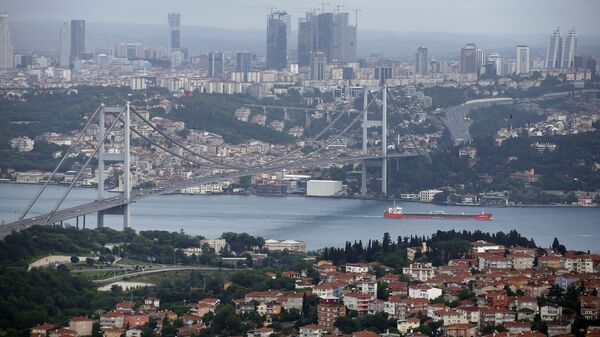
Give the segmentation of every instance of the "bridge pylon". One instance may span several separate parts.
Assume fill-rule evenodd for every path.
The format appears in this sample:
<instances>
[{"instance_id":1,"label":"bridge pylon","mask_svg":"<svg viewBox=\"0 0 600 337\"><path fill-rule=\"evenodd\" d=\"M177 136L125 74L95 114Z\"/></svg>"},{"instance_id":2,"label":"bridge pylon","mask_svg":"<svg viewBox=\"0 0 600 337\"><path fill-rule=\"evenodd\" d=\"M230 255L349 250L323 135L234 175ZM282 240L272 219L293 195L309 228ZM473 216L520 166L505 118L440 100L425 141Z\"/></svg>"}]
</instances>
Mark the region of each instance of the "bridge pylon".
<instances>
[{"instance_id":1,"label":"bridge pylon","mask_svg":"<svg viewBox=\"0 0 600 337\"><path fill-rule=\"evenodd\" d=\"M130 103L127 102L123 116L123 151L119 154L105 152L105 143L100 144L98 152L98 158L97 177L98 181L97 188L97 200L105 199L105 185L104 187L105 175L104 169L106 163L113 162L123 162L123 195L126 202L122 207L123 217L123 229L130 227L130 209L129 204L131 200L131 152L130 148L131 132L131 118ZM105 124L105 119L106 113L117 113L121 111L122 107L107 107L103 104L99 113L98 135L99 139L103 139L106 133ZM97 211L97 227L100 228L104 227L104 219L105 211Z\"/></svg>"},{"instance_id":2,"label":"bridge pylon","mask_svg":"<svg viewBox=\"0 0 600 337\"><path fill-rule=\"evenodd\" d=\"M368 155L368 127L381 127L382 136L381 143L381 152L382 156L381 161L382 172L381 181L381 190L383 195L387 197L387 167L388 163L387 156L387 87L384 85L382 89L382 120L368 120L368 97L369 91L366 86L364 89L363 100L362 149L363 155ZM361 164L361 195L366 196L367 192L367 161L363 160Z\"/></svg>"}]
</instances>

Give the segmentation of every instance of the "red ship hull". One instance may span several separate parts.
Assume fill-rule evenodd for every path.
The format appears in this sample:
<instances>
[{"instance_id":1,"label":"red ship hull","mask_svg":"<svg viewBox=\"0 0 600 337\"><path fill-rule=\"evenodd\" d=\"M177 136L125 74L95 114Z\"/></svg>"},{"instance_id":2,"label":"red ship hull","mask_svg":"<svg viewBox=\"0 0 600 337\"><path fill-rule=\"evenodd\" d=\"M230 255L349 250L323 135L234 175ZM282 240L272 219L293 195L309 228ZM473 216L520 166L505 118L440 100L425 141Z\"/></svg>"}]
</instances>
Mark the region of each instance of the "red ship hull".
<instances>
[{"instance_id":1,"label":"red ship hull","mask_svg":"<svg viewBox=\"0 0 600 337\"><path fill-rule=\"evenodd\" d=\"M444 219L477 220L491 220L493 215L489 213L473 214L437 214L433 213L429 214L425 213L392 213L384 212L384 218L407 219L413 218L420 219Z\"/></svg>"}]
</instances>

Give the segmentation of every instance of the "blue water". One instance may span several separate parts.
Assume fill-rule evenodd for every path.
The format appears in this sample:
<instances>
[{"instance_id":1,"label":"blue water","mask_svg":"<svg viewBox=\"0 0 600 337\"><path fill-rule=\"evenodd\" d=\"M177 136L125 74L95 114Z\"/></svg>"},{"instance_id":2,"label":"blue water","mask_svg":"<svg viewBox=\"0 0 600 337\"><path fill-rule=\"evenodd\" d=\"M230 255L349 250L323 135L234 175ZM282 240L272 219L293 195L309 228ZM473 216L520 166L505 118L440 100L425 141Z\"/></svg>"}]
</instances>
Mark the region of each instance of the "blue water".
<instances>
[{"instance_id":1,"label":"blue water","mask_svg":"<svg viewBox=\"0 0 600 337\"><path fill-rule=\"evenodd\" d=\"M381 239L384 232L389 232L394 239L399 235L429 235L438 230L480 230L490 232L517 230L523 235L534 239L539 246L549 246L555 236L570 249L588 250L600 252L600 208L489 208L484 211L493 213L494 219L490 221L417 219L383 219L382 212L392 204L383 201L294 197L269 197L222 195L215 196L165 195L146 199L132 206L132 227L136 230L159 229L173 231L183 230L187 233L213 238L226 231L247 233L275 239L293 239L306 241L309 249L315 249L333 245L342 245L348 240ZM16 219L41 186L33 185L0 184L0 221L10 222ZM478 213L481 208L410 203L400 203L406 211L436 211ZM47 213L65 188L51 185L29 215ZM62 207L67 207L94 200L96 196L95 190L80 188L72 191ZM120 228L122 224L121 216L110 215L105 218L106 226ZM95 226L95 215L86 216L86 226Z\"/></svg>"}]
</instances>

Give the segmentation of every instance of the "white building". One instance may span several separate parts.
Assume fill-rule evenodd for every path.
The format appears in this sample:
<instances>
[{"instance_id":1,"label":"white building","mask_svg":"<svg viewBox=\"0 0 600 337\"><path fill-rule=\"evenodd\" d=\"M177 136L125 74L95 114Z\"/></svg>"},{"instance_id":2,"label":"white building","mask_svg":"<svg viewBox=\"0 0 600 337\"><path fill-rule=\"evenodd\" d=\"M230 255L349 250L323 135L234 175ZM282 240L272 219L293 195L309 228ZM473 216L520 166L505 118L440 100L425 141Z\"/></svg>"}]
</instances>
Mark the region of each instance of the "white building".
<instances>
[{"instance_id":1,"label":"white building","mask_svg":"<svg viewBox=\"0 0 600 337\"><path fill-rule=\"evenodd\" d=\"M334 196L338 194L342 191L342 181L326 180L309 180L307 183L307 196L322 196L320 197Z\"/></svg>"},{"instance_id":2,"label":"white building","mask_svg":"<svg viewBox=\"0 0 600 337\"><path fill-rule=\"evenodd\" d=\"M224 239L206 239L200 241L200 247L202 247L206 244L209 247L213 249L216 253L220 253L227 245L226 240Z\"/></svg>"},{"instance_id":3,"label":"white building","mask_svg":"<svg viewBox=\"0 0 600 337\"><path fill-rule=\"evenodd\" d=\"M13 57L11 37L10 35L8 19L8 12L2 11L0 14L0 69L9 69L13 68Z\"/></svg>"},{"instance_id":4,"label":"white building","mask_svg":"<svg viewBox=\"0 0 600 337\"><path fill-rule=\"evenodd\" d=\"M429 300L433 300L442 295L442 289L432 287L424 285L418 284L409 286L409 294L408 294L410 298L423 298Z\"/></svg>"},{"instance_id":5,"label":"white building","mask_svg":"<svg viewBox=\"0 0 600 337\"><path fill-rule=\"evenodd\" d=\"M443 191L436 189L433 189L429 190L419 191L419 198L420 202L428 202L428 203L433 201L436 194L442 193Z\"/></svg>"},{"instance_id":6,"label":"white building","mask_svg":"<svg viewBox=\"0 0 600 337\"><path fill-rule=\"evenodd\" d=\"M9 141L11 148L15 149L20 152L29 152L33 150L35 143L36 142L28 137L15 137L17 138L13 138Z\"/></svg>"},{"instance_id":7,"label":"white building","mask_svg":"<svg viewBox=\"0 0 600 337\"><path fill-rule=\"evenodd\" d=\"M530 73L530 48L525 45L520 45L516 47L516 59L515 57L516 62L515 73L518 74L526 74Z\"/></svg>"},{"instance_id":8,"label":"white building","mask_svg":"<svg viewBox=\"0 0 600 337\"><path fill-rule=\"evenodd\" d=\"M424 282L434 277L435 273L435 270L431 263L424 263L426 264L418 263L413 263L408 266L403 268L403 274L408 275L411 279L416 280L422 281Z\"/></svg>"},{"instance_id":9,"label":"white building","mask_svg":"<svg viewBox=\"0 0 600 337\"><path fill-rule=\"evenodd\" d=\"M283 251L285 250L297 252L306 252L306 243L302 241L290 240L285 240L281 241L272 239L265 240L265 249L272 251Z\"/></svg>"}]
</instances>

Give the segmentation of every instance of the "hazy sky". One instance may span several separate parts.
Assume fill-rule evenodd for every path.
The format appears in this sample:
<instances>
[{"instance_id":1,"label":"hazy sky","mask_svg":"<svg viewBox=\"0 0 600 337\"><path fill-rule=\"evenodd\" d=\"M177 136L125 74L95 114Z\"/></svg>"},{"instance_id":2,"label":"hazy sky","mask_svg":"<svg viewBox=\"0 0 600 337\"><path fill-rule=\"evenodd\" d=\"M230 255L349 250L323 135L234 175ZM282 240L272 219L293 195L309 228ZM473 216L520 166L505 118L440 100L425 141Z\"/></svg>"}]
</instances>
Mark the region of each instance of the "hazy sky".
<instances>
[{"instance_id":1,"label":"hazy sky","mask_svg":"<svg viewBox=\"0 0 600 337\"><path fill-rule=\"evenodd\" d=\"M539 33L547 34L558 25L564 30L575 26L579 33L590 34L600 34L600 0L336 0L322 0L333 4L325 6L332 10L335 5L342 5L341 9L352 13L350 20L354 21L354 10L360 8L358 28L364 30L448 32L459 33L495 33L522 34ZM286 0L104 0L100 1L80 0L0 0L0 10L9 10L9 19L17 21L42 20L64 20L79 18L92 22L122 22L166 24L166 14L171 11L182 12L182 25L207 26L211 27L265 29L266 15L272 6L290 12L295 23L309 9L322 7L318 1Z\"/></svg>"}]
</instances>

